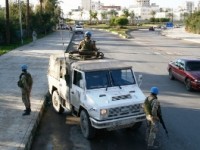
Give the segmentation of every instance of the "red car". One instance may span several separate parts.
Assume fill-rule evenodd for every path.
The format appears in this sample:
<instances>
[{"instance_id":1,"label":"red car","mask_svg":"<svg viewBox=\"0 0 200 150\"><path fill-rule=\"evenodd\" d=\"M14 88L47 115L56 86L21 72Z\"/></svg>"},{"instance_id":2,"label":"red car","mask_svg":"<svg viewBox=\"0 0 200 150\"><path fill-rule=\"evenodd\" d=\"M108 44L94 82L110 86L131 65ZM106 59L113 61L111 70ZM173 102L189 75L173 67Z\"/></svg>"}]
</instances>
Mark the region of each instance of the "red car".
<instances>
[{"instance_id":1,"label":"red car","mask_svg":"<svg viewBox=\"0 0 200 150\"><path fill-rule=\"evenodd\" d=\"M175 79L179 80L185 84L186 90L190 91L195 90L200 90L200 59L178 59L174 61L171 61L168 65L169 78L172 80Z\"/></svg>"}]
</instances>

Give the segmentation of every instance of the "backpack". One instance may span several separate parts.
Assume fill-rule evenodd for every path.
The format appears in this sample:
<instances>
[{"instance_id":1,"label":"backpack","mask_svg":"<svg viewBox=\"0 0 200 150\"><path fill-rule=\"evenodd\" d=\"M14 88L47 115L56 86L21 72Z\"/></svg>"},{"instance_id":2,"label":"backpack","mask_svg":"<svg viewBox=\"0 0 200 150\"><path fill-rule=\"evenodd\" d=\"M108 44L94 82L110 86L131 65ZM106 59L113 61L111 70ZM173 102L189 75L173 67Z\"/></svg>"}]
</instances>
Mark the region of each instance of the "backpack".
<instances>
[{"instance_id":1,"label":"backpack","mask_svg":"<svg viewBox=\"0 0 200 150\"><path fill-rule=\"evenodd\" d=\"M151 99L151 97L147 97L145 100L144 105L144 110L147 115L151 115L152 106L151 106L153 101L157 98L155 98Z\"/></svg>"},{"instance_id":2,"label":"backpack","mask_svg":"<svg viewBox=\"0 0 200 150\"><path fill-rule=\"evenodd\" d=\"M29 87L32 87L33 82L31 74L27 72L28 73L21 73L19 77L19 81L17 83L18 87L23 88L24 88L24 86L21 80L22 75L25 75L26 77L26 81Z\"/></svg>"}]
</instances>

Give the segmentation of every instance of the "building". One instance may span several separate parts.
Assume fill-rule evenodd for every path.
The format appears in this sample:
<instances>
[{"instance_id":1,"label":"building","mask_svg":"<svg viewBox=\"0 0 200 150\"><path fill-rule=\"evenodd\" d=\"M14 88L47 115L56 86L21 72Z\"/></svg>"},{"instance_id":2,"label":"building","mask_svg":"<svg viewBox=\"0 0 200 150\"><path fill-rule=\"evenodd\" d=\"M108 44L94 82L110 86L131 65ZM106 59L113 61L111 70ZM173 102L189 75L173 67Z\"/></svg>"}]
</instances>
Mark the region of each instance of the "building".
<instances>
[{"instance_id":1,"label":"building","mask_svg":"<svg viewBox=\"0 0 200 150\"><path fill-rule=\"evenodd\" d=\"M194 6L194 2L192 1L186 1L185 6L185 10L186 8L187 12L191 13L194 12L195 8Z\"/></svg>"},{"instance_id":2,"label":"building","mask_svg":"<svg viewBox=\"0 0 200 150\"><path fill-rule=\"evenodd\" d=\"M133 2L133 6L134 5L138 7L149 7L150 5L150 0L134 0Z\"/></svg>"},{"instance_id":3,"label":"building","mask_svg":"<svg viewBox=\"0 0 200 150\"><path fill-rule=\"evenodd\" d=\"M200 11L200 0L197 5L197 10Z\"/></svg>"},{"instance_id":4,"label":"building","mask_svg":"<svg viewBox=\"0 0 200 150\"><path fill-rule=\"evenodd\" d=\"M89 10L87 11L91 10L91 0L83 0L81 1L82 7L83 10Z\"/></svg>"},{"instance_id":5,"label":"building","mask_svg":"<svg viewBox=\"0 0 200 150\"><path fill-rule=\"evenodd\" d=\"M134 0L133 2L133 6L130 7L129 10L134 12L137 20L143 20L150 19L152 17L151 13L152 11L159 12L159 6L154 3L150 4L150 0Z\"/></svg>"}]
</instances>

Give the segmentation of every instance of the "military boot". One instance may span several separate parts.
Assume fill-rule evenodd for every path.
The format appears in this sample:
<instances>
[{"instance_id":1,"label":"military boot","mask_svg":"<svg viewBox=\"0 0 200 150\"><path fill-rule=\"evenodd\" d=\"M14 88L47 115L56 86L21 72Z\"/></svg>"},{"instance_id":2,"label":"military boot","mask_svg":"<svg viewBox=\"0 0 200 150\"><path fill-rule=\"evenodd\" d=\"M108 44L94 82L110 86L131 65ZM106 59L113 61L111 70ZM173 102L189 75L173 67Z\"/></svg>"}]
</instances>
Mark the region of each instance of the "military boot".
<instances>
[{"instance_id":1,"label":"military boot","mask_svg":"<svg viewBox=\"0 0 200 150\"><path fill-rule=\"evenodd\" d=\"M22 115L24 116L27 115L30 115L31 109L29 108L28 107Z\"/></svg>"}]
</instances>

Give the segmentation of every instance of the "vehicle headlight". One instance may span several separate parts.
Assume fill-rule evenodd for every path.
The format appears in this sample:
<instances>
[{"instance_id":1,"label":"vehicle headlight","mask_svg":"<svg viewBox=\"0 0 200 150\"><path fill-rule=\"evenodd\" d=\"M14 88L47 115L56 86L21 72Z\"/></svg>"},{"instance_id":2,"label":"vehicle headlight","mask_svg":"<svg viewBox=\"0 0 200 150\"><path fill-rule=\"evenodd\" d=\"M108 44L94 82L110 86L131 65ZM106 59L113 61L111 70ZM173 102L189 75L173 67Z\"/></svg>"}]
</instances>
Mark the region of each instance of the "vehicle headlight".
<instances>
[{"instance_id":1,"label":"vehicle headlight","mask_svg":"<svg viewBox=\"0 0 200 150\"><path fill-rule=\"evenodd\" d=\"M200 83L200 80L196 80L198 79L194 80L195 82Z\"/></svg>"},{"instance_id":2,"label":"vehicle headlight","mask_svg":"<svg viewBox=\"0 0 200 150\"><path fill-rule=\"evenodd\" d=\"M103 119L104 118L108 117L109 112L108 109L100 109L100 115Z\"/></svg>"}]
</instances>

